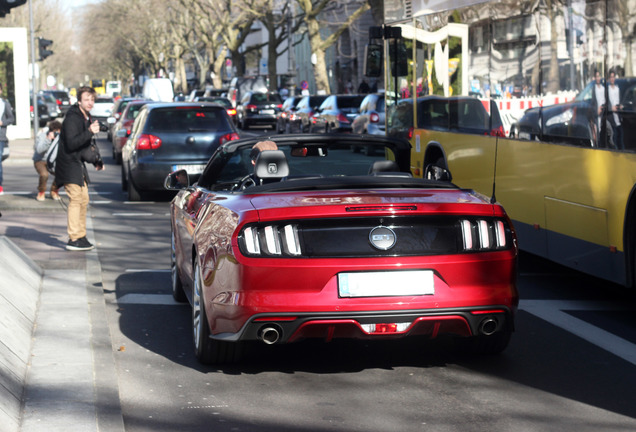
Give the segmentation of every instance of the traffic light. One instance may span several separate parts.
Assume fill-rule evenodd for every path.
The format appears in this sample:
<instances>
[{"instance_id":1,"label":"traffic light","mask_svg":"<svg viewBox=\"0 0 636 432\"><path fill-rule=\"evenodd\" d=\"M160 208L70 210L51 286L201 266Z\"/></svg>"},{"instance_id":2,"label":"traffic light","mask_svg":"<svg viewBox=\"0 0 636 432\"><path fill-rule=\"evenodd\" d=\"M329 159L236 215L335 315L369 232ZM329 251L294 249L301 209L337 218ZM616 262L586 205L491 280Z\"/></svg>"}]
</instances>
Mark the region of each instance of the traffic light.
<instances>
[{"instance_id":1,"label":"traffic light","mask_svg":"<svg viewBox=\"0 0 636 432\"><path fill-rule=\"evenodd\" d=\"M26 0L0 0L0 17L4 17L6 14L10 13L10 9L24 4L28 1Z\"/></svg>"},{"instance_id":2,"label":"traffic light","mask_svg":"<svg viewBox=\"0 0 636 432\"><path fill-rule=\"evenodd\" d=\"M38 36L39 54L39 60L41 61L45 59L47 57L53 54L53 51L46 49L54 42L51 40L46 39L39 37Z\"/></svg>"}]
</instances>

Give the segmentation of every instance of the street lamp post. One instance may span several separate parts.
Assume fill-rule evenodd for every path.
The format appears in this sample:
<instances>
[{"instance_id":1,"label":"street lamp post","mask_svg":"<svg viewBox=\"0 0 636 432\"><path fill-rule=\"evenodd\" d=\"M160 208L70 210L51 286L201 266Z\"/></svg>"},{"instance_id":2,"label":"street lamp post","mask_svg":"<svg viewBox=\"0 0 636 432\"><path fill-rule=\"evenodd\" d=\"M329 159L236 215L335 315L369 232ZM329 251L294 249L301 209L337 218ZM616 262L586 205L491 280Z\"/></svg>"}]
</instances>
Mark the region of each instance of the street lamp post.
<instances>
[{"instance_id":1,"label":"street lamp post","mask_svg":"<svg viewBox=\"0 0 636 432\"><path fill-rule=\"evenodd\" d=\"M38 84L37 86L36 71L35 42L32 7L32 0L29 0L28 4L29 12L30 39L31 47L31 56L32 76L31 83L32 91L33 97L32 95L33 115L33 124L34 138L37 136L39 121L37 98Z\"/></svg>"}]
</instances>

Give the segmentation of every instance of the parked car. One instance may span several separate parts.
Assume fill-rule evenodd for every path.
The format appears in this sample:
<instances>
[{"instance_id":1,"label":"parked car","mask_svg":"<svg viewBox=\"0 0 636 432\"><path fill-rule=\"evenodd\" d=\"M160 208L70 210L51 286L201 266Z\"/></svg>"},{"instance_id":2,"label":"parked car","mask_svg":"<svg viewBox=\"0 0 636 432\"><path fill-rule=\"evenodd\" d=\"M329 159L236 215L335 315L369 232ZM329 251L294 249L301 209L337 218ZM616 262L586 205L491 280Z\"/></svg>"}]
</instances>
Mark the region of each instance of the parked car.
<instances>
[{"instance_id":1,"label":"parked car","mask_svg":"<svg viewBox=\"0 0 636 432\"><path fill-rule=\"evenodd\" d=\"M122 114L128 103L132 101L139 100L139 98L131 97L123 97L115 100L113 108L111 114L107 119L107 124L109 128L107 135L107 140L112 141L113 139L113 132L115 125L120 118Z\"/></svg>"},{"instance_id":2,"label":"parked car","mask_svg":"<svg viewBox=\"0 0 636 432\"><path fill-rule=\"evenodd\" d=\"M319 132L329 133L334 132L352 132L352 122L359 113L359 106L366 95L332 95L326 98L318 109L313 118L313 121L310 127L310 132L316 133Z\"/></svg>"},{"instance_id":3,"label":"parked car","mask_svg":"<svg viewBox=\"0 0 636 432\"><path fill-rule=\"evenodd\" d=\"M606 111L599 121L594 94L594 82L591 82L570 102L541 107L537 107L526 110L523 116L518 122L518 135L520 139L537 140L548 142L559 142L588 147L617 148ZM630 150L636 149L636 107L636 77L615 79L619 90L620 104L616 113L620 119L623 135L622 140L625 147Z\"/></svg>"},{"instance_id":4,"label":"parked car","mask_svg":"<svg viewBox=\"0 0 636 432\"><path fill-rule=\"evenodd\" d=\"M142 100L133 100L127 102L125 108L120 116L118 121L114 124L112 135L112 147L113 157L118 165L122 163L122 149L130 135L134 121L142 107L148 103L153 103L152 101Z\"/></svg>"},{"instance_id":5,"label":"parked car","mask_svg":"<svg viewBox=\"0 0 636 432\"><path fill-rule=\"evenodd\" d=\"M248 91L244 93L240 103L236 105L237 111L237 119L240 128L245 130L253 126L267 126L273 129L276 127L276 117L282 106L283 101L278 93L272 92L265 93Z\"/></svg>"},{"instance_id":6,"label":"parked car","mask_svg":"<svg viewBox=\"0 0 636 432\"><path fill-rule=\"evenodd\" d=\"M202 96L198 97L194 97L196 102L205 102L216 103L226 108L226 110L232 121L236 126L237 122L237 110L233 106L229 99L219 96Z\"/></svg>"},{"instance_id":7,"label":"parked car","mask_svg":"<svg viewBox=\"0 0 636 432\"><path fill-rule=\"evenodd\" d=\"M41 92L50 94L54 97L59 108L63 117L71 106L70 96L69 96L68 92L61 90L44 90Z\"/></svg>"},{"instance_id":8,"label":"parked car","mask_svg":"<svg viewBox=\"0 0 636 432\"><path fill-rule=\"evenodd\" d=\"M62 116L62 112L57 103L57 101L53 95L49 93L40 92L39 95L42 99L47 108L50 119L53 120L57 118Z\"/></svg>"},{"instance_id":9,"label":"parked car","mask_svg":"<svg viewBox=\"0 0 636 432\"><path fill-rule=\"evenodd\" d=\"M276 133L291 133L291 124L296 118L296 113L298 101L299 103L303 96L293 96L285 99L280 110L277 115L276 122Z\"/></svg>"},{"instance_id":10,"label":"parked car","mask_svg":"<svg viewBox=\"0 0 636 432\"><path fill-rule=\"evenodd\" d=\"M164 190L165 173L179 169L185 169L194 178L198 177L212 154L220 144L239 138L238 132L227 114L226 109L218 104L186 103L148 103L141 108L133 124L131 133L122 150L122 189L127 191L129 200L134 201L142 200L148 192Z\"/></svg>"},{"instance_id":11,"label":"parked car","mask_svg":"<svg viewBox=\"0 0 636 432\"><path fill-rule=\"evenodd\" d=\"M277 149L257 151L254 147L260 138L244 139L224 144L213 155L195 185L184 170L174 172L165 180L168 188L180 191L171 203L172 291L176 301L190 301L195 355L201 363L223 363L237 360L245 343L286 344L309 338L385 340L416 336L461 338L475 352L495 354L505 349L511 336L518 299L516 284L517 247L513 228L503 208L481 195L446 182L413 178L409 171L410 142L378 136L345 134L291 134L272 137ZM374 158L349 153L352 146L382 146Z\"/></svg>"},{"instance_id":12,"label":"parked car","mask_svg":"<svg viewBox=\"0 0 636 432\"><path fill-rule=\"evenodd\" d=\"M107 122L108 117L110 117L113 111L114 105L114 100L112 97L100 96L95 99L95 103L91 112L91 117L101 122Z\"/></svg>"},{"instance_id":13,"label":"parked car","mask_svg":"<svg viewBox=\"0 0 636 432\"><path fill-rule=\"evenodd\" d=\"M236 77L231 80L230 85L227 90L227 96L235 107L238 107L245 93L249 91L265 93L268 92L268 87L266 79L261 76L256 77L241 77L243 78Z\"/></svg>"},{"instance_id":14,"label":"parked car","mask_svg":"<svg viewBox=\"0 0 636 432\"><path fill-rule=\"evenodd\" d=\"M186 101L190 102L192 101L196 101L198 97L203 97L205 94L205 90L194 89L196 90L192 90L190 94L187 96Z\"/></svg>"},{"instance_id":15,"label":"parked car","mask_svg":"<svg viewBox=\"0 0 636 432\"><path fill-rule=\"evenodd\" d=\"M39 117L38 125L41 127L45 126L48 122L55 119L50 117L45 99L42 95L38 95L38 119ZM34 115L34 111L33 102L30 105L30 115L31 121L33 121Z\"/></svg>"},{"instance_id":16,"label":"parked car","mask_svg":"<svg viewBox=\"0 0 636 432\"><path fill-rule=\"evenodd\" d=\"M352 127L353 133L362 134L385 135L385 98L384 94L368 94L361 102L359 110L359 115L353 120Z\"/></svg>"},{"instance_id":17,"label":"parked car","mask_svg":"<svg viewBox=\"0 0 636 432\"><path fill-rule=\"evenodd\" d=\"M290 120L290 132L293 133L297 132L302 133L309 132L315 114L318 108L327 97L326 95L305 95L298 103L296 107L296 114L294 118Z\"/></svg>"}]
</instances>

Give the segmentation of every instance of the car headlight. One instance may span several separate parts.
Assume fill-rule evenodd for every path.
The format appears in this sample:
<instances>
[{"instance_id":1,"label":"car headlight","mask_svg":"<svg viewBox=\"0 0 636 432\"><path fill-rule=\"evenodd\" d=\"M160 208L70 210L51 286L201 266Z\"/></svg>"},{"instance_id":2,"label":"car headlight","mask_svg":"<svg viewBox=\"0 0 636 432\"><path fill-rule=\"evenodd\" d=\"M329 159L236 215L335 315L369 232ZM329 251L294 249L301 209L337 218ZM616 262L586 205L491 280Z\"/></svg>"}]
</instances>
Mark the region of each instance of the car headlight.
<instances>
[{"instance_id":1,"label":"car headlight","mask_svg":"<svg viewBox=\"0 0 636 432\"><path fill-rule=\"evenodd\" d=\"M546 121L545 126L547 127L552 126L556 124L565 124L569 122L573 117L573 109L569 109L553 117Z\"/></svg>"}]
</instances>

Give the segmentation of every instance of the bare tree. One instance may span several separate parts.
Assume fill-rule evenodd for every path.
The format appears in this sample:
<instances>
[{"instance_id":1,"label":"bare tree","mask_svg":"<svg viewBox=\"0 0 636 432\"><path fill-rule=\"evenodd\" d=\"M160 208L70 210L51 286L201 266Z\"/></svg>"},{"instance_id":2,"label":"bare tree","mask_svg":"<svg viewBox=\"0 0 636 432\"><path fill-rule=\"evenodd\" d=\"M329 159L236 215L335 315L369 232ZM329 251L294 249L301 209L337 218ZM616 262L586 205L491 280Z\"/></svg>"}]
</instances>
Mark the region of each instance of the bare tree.
<instances>
[{"instance_id":1,"label":"bare tree","mask_svg":"<svg viewBox=\"0 0 636 432\"><path fill-rule=\"evenodd\" d=\"M34 26L34 36L52 40L54 44L49 48L55 53L43 61L38 61L38 49L36 40L36 61L39 65L40 77L38 88L44 88L46 84L46 75L56 76L58 85L68 86L77 81L81 74L79 66L80 60L76 47L72 25L72 21L68 19L69 12L62 7L59 0L33 0L32 6ZM12 8L11 13L0 19L0 25L4 27L24 27L29 29L29 7ZM27 37L29 48L29 58L31 53L30 38Z\"/></svg>"},{"instance_id":2,"label":"bare tree","mask_svg":"<svg viewBox=\"0 0 636 432\"><path fill-rule=\"evenodd\" d=\"M316 84L318 91L331 92L327 73L327 69L325 59L325 51L331 46L336 43L338 39L351 25L355 21L365 12L370 9L370 5L366 2L340 0L336 1L322 0L296 0L299 6L304 11L304 22L307 28L309 40L312 52L315 57L314 69L314 73ZM319 18L321 13L326 12L328 5L330 9L342 5L345 9L352 9L358 7L351 13L346 13L342 14L344 21L338 22L331 21L330 23L322 22ZM320 29L333 24L337 24L337 26L330 35L323 37Z\"/></svg>"}]
</instances>

